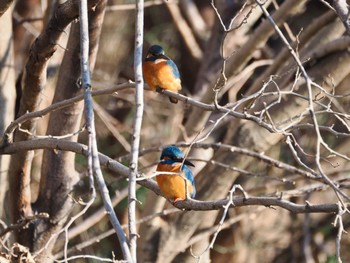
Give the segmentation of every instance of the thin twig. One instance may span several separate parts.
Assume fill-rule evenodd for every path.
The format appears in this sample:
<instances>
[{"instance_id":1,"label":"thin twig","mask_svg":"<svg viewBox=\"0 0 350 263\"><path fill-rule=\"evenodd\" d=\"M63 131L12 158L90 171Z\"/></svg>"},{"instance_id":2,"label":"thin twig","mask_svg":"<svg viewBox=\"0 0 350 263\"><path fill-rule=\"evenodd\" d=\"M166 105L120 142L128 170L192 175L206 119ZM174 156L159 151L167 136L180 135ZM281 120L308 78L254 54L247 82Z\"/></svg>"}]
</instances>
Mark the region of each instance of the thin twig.
<instances>
[{"instance_id":1,"label":"thin twig","mask_svg":"<svg viewBox=\"0 0 350 263\"><path fill-rule=\"evenodd\" d=\"M337 261L338 263L342 263L341 254L341 243L342 235L343 233L347 233L344 229L342 216L346 213L346 208L345 210L340 202L338 204L338 212L335 219L333 224L335 228L336 227L338 223L338 230L336 240L336 253Z\"/></svg>"},{"instance_id":2,"label":"thin twig","mask_svg":"<svg viewBox=\"0 0 350 263\"><path fill-rule=\"evenodd\" d=\"M306 214L304 215L303 226L303 242L302 249L305 260L305 263L313 263L315 262L312 256L311 244L310 223L310 214ZM309 198L310 194L306 194L304 199L306 202Z\"/></svg>"},{"instance_id":3,"label":"thin twig","mask_svg":"<svg viewBox=\"0 0 350 263\"><path fill-rule=\"evenodd\" d=\"M108 262L119 263L126 263L129 261L121 260L117 260L106 258L99 257L94 255L76 255L78 256L73 256L68 258L64 260L56 260L55 262L59 263L64 262L66 262L79 259L92 259L96 261Z\"/></svg>"},{"instance_id":4,"label":"thin twig","mask_svg":"<svg viewBox=\"0 0 350 263\"><path fill-rule=\"evenodd\" d=\"M131 10L135 10L135 4L118 4L116 5L107 6L106 11L112 12L113 11L120 11ZM162 5L167 3L172 3L177 4L178 1L176 0L167 0L167 2L165 3L165 1L161 0L149 0L151 1L146 1L144 4L144 8L153 7L153 6Z\"/></svg>"},{"instance_id":5,"label":"thin twig","mask_svg":"<svg viewBox=\"0 0 350 263\"><path fill-rule=\"evenodd\" d=\"M242 192L244 197L247 198L248 198L248 196L244 190L241 185L234 184L231 188L229 192L228 199L227 203L223 206L224 211L220 221L215 232L214 233L211 241L203 252L198 256L197 256L192 253L192 254L196 259L197 257L197 262L200 262L202 255L210 249L212 249L216 240L218 235L222 228L228 212L230 207L234 206L233 195L235 193L236 189L238 189Z\"/></svg>"},{"instance_id":6,"label":"thin twig","mask_svg":"<svg viewBox=\"0 0 350 263\"><path fill-rule=\"evenodd\" d=\"M12 224L0 232L0 237L4 236L7 233L13 231L19 230L24 227L28 225L31 222L35 220L42 219L42 220L49 219L49 215L46 213L41 213L30 216L25 217L27 218L20 219L17 223L13 224Z\"/></svg>"}]
</instances>

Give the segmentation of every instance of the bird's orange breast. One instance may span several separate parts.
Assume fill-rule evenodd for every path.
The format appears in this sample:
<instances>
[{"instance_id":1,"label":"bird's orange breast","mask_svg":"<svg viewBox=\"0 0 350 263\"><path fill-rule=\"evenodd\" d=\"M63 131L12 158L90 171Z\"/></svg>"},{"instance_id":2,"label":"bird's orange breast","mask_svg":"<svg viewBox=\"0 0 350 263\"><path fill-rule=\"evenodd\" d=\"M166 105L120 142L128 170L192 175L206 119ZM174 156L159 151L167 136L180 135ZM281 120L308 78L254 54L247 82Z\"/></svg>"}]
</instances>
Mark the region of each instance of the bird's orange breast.
<instances>
[{"instance_id":1,"label":"bird's orange breast","mask_svg":"<svg viewBox=\"0 0 350 263\"><path fill-rule=\"evenodd\" d=\"M178 175L174 174L173 175L169 174L161 174L156 176L156 179L160 189L164 196L169 199L180 200L178 199L186 200L186 184L188 190L187 191L189 195L193 191L192 184L183 176ZM177 165L159 164L156 171L161 171L172 172L176 173L179 172L181 165L179 164ZM186 179L186 183L185 182Z\"/></svg>"},{"instance_id":2,"label":"bird's orange breast","mask_svg":"<svg viewBox=\"0 0 350 263\"><path fill-rule=\"evenodd\" d=\"M154 91L157 87L175 92L181 91L181 80L175 77L172 70L171 66L167 65L166 60L162 60L158 61L145 61L143 64L143 70L144 78L146 82L150 87L150 89Z\"/></svg>"}]
</instances>

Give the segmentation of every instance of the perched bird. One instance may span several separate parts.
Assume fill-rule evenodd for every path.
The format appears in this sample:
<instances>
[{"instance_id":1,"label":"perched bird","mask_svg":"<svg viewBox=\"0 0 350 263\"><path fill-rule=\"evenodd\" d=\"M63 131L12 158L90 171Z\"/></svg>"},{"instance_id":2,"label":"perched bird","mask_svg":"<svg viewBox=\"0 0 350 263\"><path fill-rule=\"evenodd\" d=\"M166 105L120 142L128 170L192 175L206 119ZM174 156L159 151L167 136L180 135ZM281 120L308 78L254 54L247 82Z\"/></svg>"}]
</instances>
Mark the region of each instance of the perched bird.
<instances>
[{"instance_id":1,"label":"perched bird","mask_svg":"<svg viewBox=\"0 0 350 263\"><path fill-rule=\"evenodd\" d=\"M184 155L180 149L175 146L170 146L165 148L162 152L160 159L161 160L157 167L157 172L174 172L174 174L161 174L157 175L156 178L158 184L161 191L165 197L171 200L175 203L180 200L185 200L189 196L194 199L196 192L193 175L191 171L187 165L194 166L190 161L184 159ZM181 174L175 174L180 172L181 168ZM187 191L185 190L187 185Z\"/></svg>"},{"instance_id":2,"label":"perched bird","mask_svg":"<svg viewBox=\"0 0 350 263\"><path fill-rule=\"evenodd\" d=\"M169 90L173 92L177 92L182 89L181 84L180 75L178 69L176 65L169 57L165 55L162 47L158 45L152 45L149 49L143 64L143 72L144 78L146 82L149 86L152 91L162 92L164 90ZM179 99L168 97L172 103L177 103Z\"/></svg>"}]
</instances>

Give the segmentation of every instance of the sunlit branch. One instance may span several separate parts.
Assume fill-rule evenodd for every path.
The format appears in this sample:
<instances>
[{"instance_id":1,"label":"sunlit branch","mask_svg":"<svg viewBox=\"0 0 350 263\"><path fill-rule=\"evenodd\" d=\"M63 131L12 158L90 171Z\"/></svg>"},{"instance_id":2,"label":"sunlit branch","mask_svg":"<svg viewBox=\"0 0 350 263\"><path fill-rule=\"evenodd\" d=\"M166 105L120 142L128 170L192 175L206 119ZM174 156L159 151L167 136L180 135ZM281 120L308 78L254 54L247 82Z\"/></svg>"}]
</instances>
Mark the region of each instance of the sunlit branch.
<instances>
[{"instance_id":1,"label":"sunlit branch","mask_svg":"<svg viewBox=\"0 0 350 263\"><path fill-rule=\"evenodd\" d=\"M136 204L137 200L136 193L136 184L138 172L139 146L140 147L141 134L144 106L144 87L142 67L143 34L144 32L144 0L136 0L135 30L134 55L135 88L135 114L133 122L133 127L131 151L131 162L129 167L130 169L128 177L129 180L128 185L129 192L128 193L128 215L129 243L132 259L134 263L137 263L137 240L138 236L136 226Z\"/></svg>"},{"instance_id":2,"label":"sunlit branch","mask_svg":"<svg viewBox=\"0 0 350 263\"><path fill-rule=\"evenodd\" d=\"M313 205L309 203L305 204L298 204L282 199L279 197L255 197L249 196L249 198L239 197L235 197L233 201L235 206L249 206L253 205L273 207L280 207L294 213L337 213L339 209L337 204L317 204ZM72 151L76 153L88 156L87 146L79 143L52 139L37 139L39 140L17 142L0 149L0 154L12 154L15 152L22 150L49 149L53 149L67 151ZM189 199L188 200L176 202L175 206L180 209L202 211L217 210L221 210L226 203L227 205L227 200L204 201ZM99 153L99 157L101 164L115 174L121 177L127 178L129 174L129 168L103 154ZM156 183L152 180L143 180L137 182L142 186L146 187L158 195L162 195ZM349 209L350 205L348 202L345 206Z\"/></svg>"}]
</instances>

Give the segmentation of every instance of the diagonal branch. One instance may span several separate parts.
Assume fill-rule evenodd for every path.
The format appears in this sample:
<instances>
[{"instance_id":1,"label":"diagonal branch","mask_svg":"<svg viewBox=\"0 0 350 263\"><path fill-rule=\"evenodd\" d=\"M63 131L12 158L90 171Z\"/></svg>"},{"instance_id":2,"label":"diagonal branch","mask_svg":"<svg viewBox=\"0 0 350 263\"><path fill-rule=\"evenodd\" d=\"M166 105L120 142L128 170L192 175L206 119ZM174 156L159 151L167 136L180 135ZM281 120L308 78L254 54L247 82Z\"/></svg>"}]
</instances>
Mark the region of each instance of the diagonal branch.
<instances>
[{"instance_id":1,"label":"diagonal branch","mask_svg":"<svg viewBox=\"0 0 350 263\"><path fill-rule=\"evenodd\" d=\"M246 197L236 197L232 200L235 206L230 206L233 208L236 206L250 206L254 205L272 207L280 207L294 213L338 213L339 209L338 204L316 204L314 205L309 203L303 204L298 204L282 199L281 196L268 196L256 197L252 196ZM18 151L40 149L58 149L64 151L71 151L88 157L88 150L87 146L79 143L48 138L46 139L41 139L18 142L8 145L0 149L0 154L12 154ZM176 207L182 210L193 210L200 211L221 210L226 203L227 205L228 199L209 201L203 201L191 199L183 201L179 201L176 203ZM101 153L99 153L99 159L101 164L112 172L122 177L127 178L129 174L129 168ZM141 180L137 183L149 189L158 195L162 195L156 183L152 180ZM346 207L350 209L350 203L346 203Z\"/></svg>"}]
</instances>

